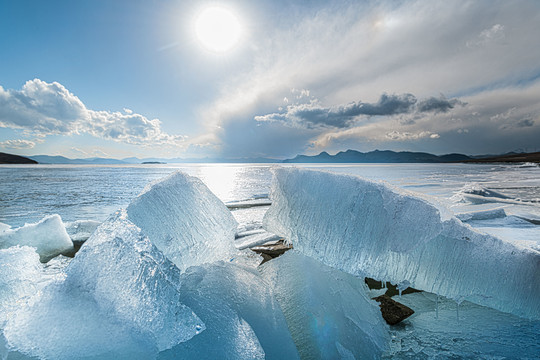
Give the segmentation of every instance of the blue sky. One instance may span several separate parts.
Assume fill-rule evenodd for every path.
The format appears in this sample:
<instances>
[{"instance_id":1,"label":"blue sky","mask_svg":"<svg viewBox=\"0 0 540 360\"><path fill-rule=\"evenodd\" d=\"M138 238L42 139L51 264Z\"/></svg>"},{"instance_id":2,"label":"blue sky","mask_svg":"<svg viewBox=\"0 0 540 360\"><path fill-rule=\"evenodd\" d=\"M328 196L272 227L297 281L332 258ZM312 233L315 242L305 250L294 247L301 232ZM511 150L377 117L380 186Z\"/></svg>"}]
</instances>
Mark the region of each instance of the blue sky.
<instances>
[{"instance_id":1,"label":"blue sky","mask_svg":"<svg viewBox=\"0 0 540 360\"><path fill-rule=\"evenodd\" d=\"M540 3L536 1L219 1L74 1L0 0L0 151L28 155L43 154L76 157L205 157L290 157L299 153L314 154L324 150L333 153L351 148L363 151L378 149L427 151L439 154L454 152L473 154L540 150ZM243 31L234 47L219 53L207 50L195 32L195 24L202 11L217 7L225 9L237 19Z\"/></svg>"}]
</instances>

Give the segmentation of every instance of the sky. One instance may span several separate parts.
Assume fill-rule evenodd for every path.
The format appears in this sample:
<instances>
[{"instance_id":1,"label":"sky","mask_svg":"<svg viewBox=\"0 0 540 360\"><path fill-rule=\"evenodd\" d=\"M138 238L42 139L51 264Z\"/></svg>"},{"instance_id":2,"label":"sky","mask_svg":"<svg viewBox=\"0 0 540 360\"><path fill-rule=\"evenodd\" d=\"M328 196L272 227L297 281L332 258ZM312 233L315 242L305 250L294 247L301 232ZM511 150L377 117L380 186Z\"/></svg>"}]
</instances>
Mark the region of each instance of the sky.
<instances>
[{"instance_id":1,"label":"sky","mask_svg":"<svg viewBox=\"0 0 540 360\"><path fill-rule=\"evenodd\" d=\"M335 153L349 149L360 150L424 151L433 153L498 154L514 151L540 151L540 2L535 0L413 1L332 1L232 0L228 1L132 0L0 0L0 151L23 155L61 155L73 158L104 157L140 157L289 158L299 154ZM214 12L209 21L204 15Z\"/></svg>"}]
</instances>

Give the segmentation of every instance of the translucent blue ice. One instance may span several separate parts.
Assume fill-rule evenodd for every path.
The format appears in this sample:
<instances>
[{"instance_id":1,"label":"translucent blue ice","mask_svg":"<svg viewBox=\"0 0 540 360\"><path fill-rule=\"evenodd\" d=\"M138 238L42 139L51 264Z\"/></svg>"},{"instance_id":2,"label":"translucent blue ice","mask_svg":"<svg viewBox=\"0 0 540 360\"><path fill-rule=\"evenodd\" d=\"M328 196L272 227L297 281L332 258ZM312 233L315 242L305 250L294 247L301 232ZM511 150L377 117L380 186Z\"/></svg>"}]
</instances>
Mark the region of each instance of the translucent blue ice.
<instances>
[{"instance_id":1,"label":"translucent blue ice","mask_svg":"<svg viewBox=\"0 0 540 360\"><path fill-rule=\"evenodd\" d=\"M160 354L159 359L269 359L297 359L298 355L281 309L274 296L273 290L261 277L255 268L250 268L229 262L215 262L217 263L191 267L182 276L182 285L180 293L180 301L189 306L206 324L206 330L200 334L168 351Z\"/></svg>"},{"instance_id":2,"label":"translucent blue ice","mask_svg":"<svg viewBox=\"0 0 540 360\"><path fill-rule=\"evenodd\" d=\"M369 298L364 280L325 265L294 250L290 250L285 254L262 265L260 270L269 285L273 290L282 308L290 330L301 357L305 359L337 359L341 358L360 359L370 359L379 358L388 347L388 327L382 317L377 303Z\"/></svg>"},{"instance_id":3,"label":"translucent blue ice","mask_svg":"<svg viewBox=\"0 0 540 360\"><path fill-rule=\"evenodd\" d=\"M406 280L415 288L424 290L458 300L466 300L520 316L540 319L540 280L540 252L511 244L493 236L479 233L431 202L381 183L376 183L358 177L292 168L276 168L274 172L274 181L272 187L272 205L265 217L265 227L270 231L283 236L293 243L295 249L326 264L355 275L367 276L397 284Z\"/></svg>"},{"instance_id":4,"label":"translucent blue ice","mask_svg":"<svg viewBox=\"0 0 540 360\"><path fill-rule=\"evenodd\" d=\"M127 209L129 220L139 227L142 231L160 251L180 269L184 270L189 266L231 258L236 251L233 243L235 236L237 224L227 207L199 179L180 172L175 172L167 177L147 186L143 192L131 202Z\"/></svg>"}]
</instances>

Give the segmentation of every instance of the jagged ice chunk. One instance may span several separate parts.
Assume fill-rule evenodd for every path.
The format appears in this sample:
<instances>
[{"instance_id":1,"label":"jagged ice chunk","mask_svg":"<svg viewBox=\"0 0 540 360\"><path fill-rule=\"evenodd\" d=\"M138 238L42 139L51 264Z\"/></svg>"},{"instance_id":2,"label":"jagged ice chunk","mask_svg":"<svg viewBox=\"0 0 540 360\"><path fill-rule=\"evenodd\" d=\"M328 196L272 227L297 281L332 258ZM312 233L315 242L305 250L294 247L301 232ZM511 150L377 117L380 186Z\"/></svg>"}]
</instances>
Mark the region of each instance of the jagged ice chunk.
<instances>
[{"instance_id":1,"label":"jagged ice chunk","mask_svg":"<svg viewBox=\"0 0 540 360\"><path fill-rule=\"evenodd\" d=\"M426 200L381 183L376 183L358 177L292 168L276 168L274 172L272 191L272 205L264 219L265 227L270 231L285 237L293 243L295 249L328 265L356 275L366 276L394 283L409 281L412 287L442 295L459 301L466 300L525 317L540 319L540 282L536 280L540 271L540 252L530 249L518 247L493 236L479 233Z\"/></svg>"},{"instance_id":2,"label":"jagged ice chunk","mask_svg":"<svg viewBox=\"0 0 540 360\"><path fill-rule=\"evenodd\" d=\"M388 327L382 317L377 303L369 298L364 280L325 265L294 250L290 250L285 254L262 265L260 269L263 277L272 288L282 308L293 338L302 358L337 359L337 358L366 359L380 358L382 354L388 347L389 338Z\"/></svg>"},{"instance_id":3,"label":"jagged ice chunk","mask_svg":"<svg viewBox=\"0 0 540 360\"><path fill-rule=\"evenodd\" d=\"M191 267L183 274L180 300L191 308L206 323L206 330L200 334L168 351L161 353L159 359L247 359L297 359L298 355L279 305L273 296L273 292L261 277L255 268L250 268L229 262L220 262Z\"/></svg>"},{"instance_id":4,"label":"jagged ice chunk","mask_svg":"<svg viewBox=\"0 0 540 360\"><path fill-rule=\"evenodd\" d=\"M129 220L139 227L142 231L161 252L182 270L190 266L229 258L233 256L236 250L233 244L236 232L237 224L227 207L199 179L180 172L176 172L165 178L147 186L143 192L131 202L127 209Z\"/></svg>"},{"instance_id":5,"label":"jagged ice chunk","mask_svg":"<svg viewBox=\"0 0 540 360\"><path fill-rule=\"evenodd\" d=\"M54 215L44 217L39 223L30 224L26 224L22 227L14 229L7 229L0 233L0 248L6 248L17 245L24 246L30 246L36 248L42 262L45 262L63 252L73 249L73 244L59 215Z\"/></svg>"}]
</instances>

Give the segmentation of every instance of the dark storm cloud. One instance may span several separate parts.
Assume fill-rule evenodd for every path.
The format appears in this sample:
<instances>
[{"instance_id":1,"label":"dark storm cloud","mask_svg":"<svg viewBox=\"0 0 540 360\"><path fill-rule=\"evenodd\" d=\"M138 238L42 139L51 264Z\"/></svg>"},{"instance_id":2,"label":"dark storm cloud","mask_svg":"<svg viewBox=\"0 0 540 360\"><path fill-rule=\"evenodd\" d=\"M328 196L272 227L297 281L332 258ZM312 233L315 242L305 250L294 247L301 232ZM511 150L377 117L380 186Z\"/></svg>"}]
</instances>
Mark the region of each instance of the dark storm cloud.
<instances>
[{"instance_id":1,"label":"dark storm cloud","mask_svg":"<svg viewBox=\"0 0 540 360\"><path fill-rule=\"evenodd\" d=\"M530 127L534 126L535 121L529 118L530 119L525 119L521 120L516 123L516 126L520 128L525 127Z\"/></svg>"},{"instance_id":2,"label":"dark storm cloud","mask_svg":"<svg viewBox=\"0 0 540 360\"><path fill-rule=\"evenodd\" d=\"M323 107L317 101L306 104L301 104L289 105L283 112L277 113L273 113L262 116L256 116L255 120L259 122L280 122L294 127L311 128L348 128L357 124L359 117L364 116L388 116L429 112L447 112L452 109L458 104L464 105L465 104L457 99L449 100L442 96L439 98L432 97L418 102L416 97L412 94L407 93L398 95L394 94L390 95L386 94L381 95L377 103L353 102L348 104L338 105L330 107Z\"/></svg>"},{"instance_id":3,"label":"dark storm cloud","mask_svg":"<svg viewBox=\"0 0 540 360\"><path fill-rule=\"evenodd\" d=\"M418 102L417 108L419 112L441 112L445 113L452 109L457 105L464 105L466 104L456 99L447 100L443 95L439 98L431 97L424 100Z\"/></svg>"}]
</instances>

